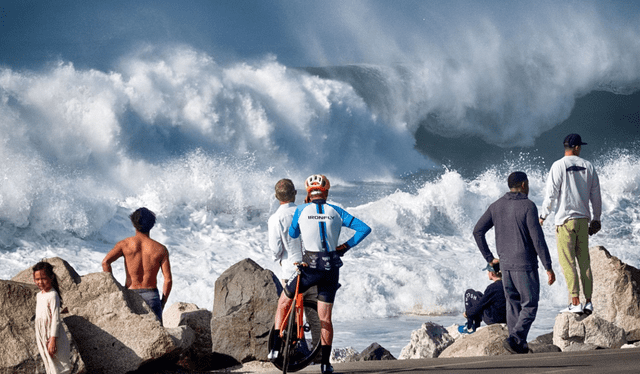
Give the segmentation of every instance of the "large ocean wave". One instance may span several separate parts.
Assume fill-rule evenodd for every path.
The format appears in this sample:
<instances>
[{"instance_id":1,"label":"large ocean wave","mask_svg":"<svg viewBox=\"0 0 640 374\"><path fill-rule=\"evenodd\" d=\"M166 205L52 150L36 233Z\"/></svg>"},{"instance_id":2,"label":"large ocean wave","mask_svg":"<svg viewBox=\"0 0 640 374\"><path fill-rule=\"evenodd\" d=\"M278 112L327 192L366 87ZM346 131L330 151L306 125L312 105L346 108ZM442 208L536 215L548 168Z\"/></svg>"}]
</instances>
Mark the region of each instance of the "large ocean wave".
<instances>
[{"instance_id":1,"label":"large ocean wave","mask_svg":"<svg viewBox=\"0 0 640 374\"><path fill-rule=\"evenodd\" d=\"M77 67L74 61L52 60L36 68L0 66L0 277L6 279L44 257L61 256L82 274L99 270L103 256L118 240L133 233L126 215L139 206L147 206L160 217L152 236L169 246L175 275L171 301L187 301L211 308L215 278L233 264L247 256L276 271L267 247L266 220L276 207L272 186L282 177L292 178L300 187L305 176L319 171L332 179L332 198L373 227L373 234L345 258L341 301L336 306L336 318L395 316L402 313L456 313L464 288L486 286L481 258L470 234L474 223L490 202L506 192L505 178L515 168L529 173L532 200L540 206L542 188L551 158L561 157L560 139L569 132L580 132L589 144L584 156L593 161L601 175L604 206L603 231L593 239L633 266L638 266L639 203L638 112L634 103L621 110L597 92L637 99L640 79L638 23L620 23L615 28L590 6L581 8L545 5L531 15L520 13L504 25L484 11L480 22L453 30L430 25L433 34L407 41L406 45L366 43L370 35L349 34L346 41L360 40L358 54L366 63L289 68L274 55L251 59L217 62L215 54L187 44L147 44L122 55L108 57L115 63L107 69ZM552 288L542 287L545 304L562 304L566 295L561 282ZM615 121L580 127L593 112L614 112ZM360 14L344 24L365 27L368 12L349 8L347 14ZM551 228L544 228L553 255L556 246ZM540 139L550 140L544 146L553 156L539 156ZM117 279L124 279L122 262L114 267Z\"/></svg>"}]
</instances>

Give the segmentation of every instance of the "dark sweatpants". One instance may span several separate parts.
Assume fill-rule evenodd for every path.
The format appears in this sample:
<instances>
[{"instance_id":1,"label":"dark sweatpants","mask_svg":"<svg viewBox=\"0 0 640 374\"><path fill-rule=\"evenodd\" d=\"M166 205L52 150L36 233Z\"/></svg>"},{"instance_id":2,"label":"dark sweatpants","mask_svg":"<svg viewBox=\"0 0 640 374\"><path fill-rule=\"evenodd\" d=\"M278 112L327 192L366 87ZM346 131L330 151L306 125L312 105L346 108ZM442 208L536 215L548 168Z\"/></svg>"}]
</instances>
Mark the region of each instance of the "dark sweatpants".
<instances>
[{"instance_id":1,"label":"dark sweatpants","mask_svg":"<svg viewBox=\"0 0 640 374\"><path fill-rule=\"evenodd\" d=\"M527 341L527 336L531 326L535 319L538 307L540 286L538 269L529 271L513 271L503 270L503 284L507 305L507 323L509 334L509 338L512 342L523 350L528 348Z\"/></svg>"},{"instance_id":2,"label":"dark sweatpants","mask_svg":"<svg viewBox=\"0 0 640 374\"><path fill-rule=\"evenodd\" d=\"M484 293L472 289L468 289L465 293L465 311L468 312L470 308L474 307L481 299ZM467 317L467 321L466 325L469 330L474 330L480 327L482 319L482 315L475 317L475 319Z\"/></svg>"}]
</instances>

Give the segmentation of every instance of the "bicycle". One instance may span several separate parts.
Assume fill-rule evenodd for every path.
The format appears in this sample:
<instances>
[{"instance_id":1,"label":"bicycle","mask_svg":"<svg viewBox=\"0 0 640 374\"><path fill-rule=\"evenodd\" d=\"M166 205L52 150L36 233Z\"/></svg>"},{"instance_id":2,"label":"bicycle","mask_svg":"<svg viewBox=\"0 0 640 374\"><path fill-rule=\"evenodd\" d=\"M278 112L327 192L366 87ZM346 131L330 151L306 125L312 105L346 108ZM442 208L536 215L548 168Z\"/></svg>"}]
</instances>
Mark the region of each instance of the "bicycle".
<instances>
[{"instance_id":1,"label":"bicycle","mask_svg":"<svg viewBox=\"0 0 640 374\"><path fill-rule=\"evenodd\" d=\"M288 372L294 372L302 369L309 365L314 359L320 350L320 332L309 341L306 334L311 332L310 317L318 321L317 310L317 301L304 300L304 296L299 290L301 268L307 265L303 263L300 263L296 272L296 287L293 299L291 305L286 312L280 327L280 332L281 340L283 345L276 350L281 352L280 356L272 363L285 374ZM275 323L269 334L268 347L269 351L274 350L275 330ZM305 319L305 310L307 319Z\"/></svg>"}]
</instances>

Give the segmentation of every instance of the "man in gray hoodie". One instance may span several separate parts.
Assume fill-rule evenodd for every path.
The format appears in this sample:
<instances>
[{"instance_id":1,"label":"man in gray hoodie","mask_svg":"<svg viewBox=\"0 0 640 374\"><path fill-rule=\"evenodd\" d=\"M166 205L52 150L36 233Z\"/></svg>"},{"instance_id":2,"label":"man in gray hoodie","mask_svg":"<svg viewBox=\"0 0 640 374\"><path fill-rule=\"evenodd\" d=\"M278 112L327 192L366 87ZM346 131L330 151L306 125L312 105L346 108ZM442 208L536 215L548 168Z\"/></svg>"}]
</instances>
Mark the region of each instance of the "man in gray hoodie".
<instances>
[{"instance_id":1,"label":"man in gray hoodie","mask_svg":"<svg viewBox=\"0 0 640 374\"><path fill-rule=\"evenodd\" d=\"M527 176L524 172L514 172L508 178L509 192L492 204L478 221L473 232L477 244L485 260L490 264L499 263L503 274L503 284L507 305L507 323L509 334L503 345L510 353L528 353L527 335L536 316L538 307L540 287L537 258L538 256L547 272L549 286L555 282L555 274L553 270L550 256L543 232L538 220L538 212L535 204L528 199L529 186ZM491 228L495 228L496 249L499 259L494 257L488 246L485 235Z\"/></svg>"}]
</instances>

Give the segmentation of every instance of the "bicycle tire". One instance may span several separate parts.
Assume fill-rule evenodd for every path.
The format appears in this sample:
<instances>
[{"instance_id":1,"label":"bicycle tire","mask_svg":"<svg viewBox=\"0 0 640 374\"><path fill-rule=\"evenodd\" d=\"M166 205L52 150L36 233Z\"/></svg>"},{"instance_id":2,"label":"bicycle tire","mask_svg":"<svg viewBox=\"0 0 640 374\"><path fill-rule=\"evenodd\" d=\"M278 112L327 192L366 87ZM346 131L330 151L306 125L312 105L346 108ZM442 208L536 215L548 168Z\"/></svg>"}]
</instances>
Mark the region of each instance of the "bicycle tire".
<instances>
[{"instance_id":1,"label":"bicycle tire","mask_svg":"<svg viewBox=\"0 0 640 374\"><path fill-rule=\"evenodd\" d=\"M320 350L320 338L318 333L318 336L311 348L308 353L300 352L296 357L288 356L289 360L287 366L287 372L296 372L308 366L314 359ZM304 300L304 306L305 310L308 308L312 309L317 315L317 301ZM273 344L275 337L275 324L271 330L269 335L268 348L270 352L273 348ZM274 361L273 363L278 369L283 370L284 349L282 348L280 358ZM307 316L309 315L305 312Z\"/></svg>"}]
</instances>

